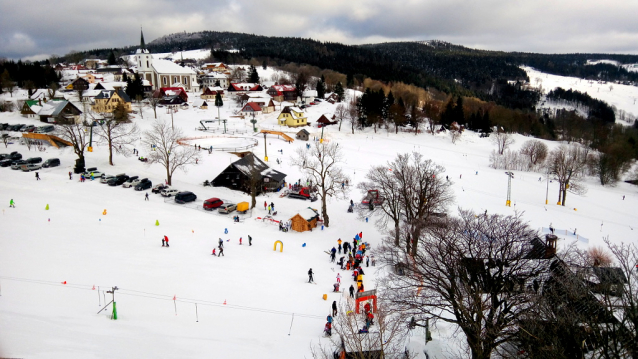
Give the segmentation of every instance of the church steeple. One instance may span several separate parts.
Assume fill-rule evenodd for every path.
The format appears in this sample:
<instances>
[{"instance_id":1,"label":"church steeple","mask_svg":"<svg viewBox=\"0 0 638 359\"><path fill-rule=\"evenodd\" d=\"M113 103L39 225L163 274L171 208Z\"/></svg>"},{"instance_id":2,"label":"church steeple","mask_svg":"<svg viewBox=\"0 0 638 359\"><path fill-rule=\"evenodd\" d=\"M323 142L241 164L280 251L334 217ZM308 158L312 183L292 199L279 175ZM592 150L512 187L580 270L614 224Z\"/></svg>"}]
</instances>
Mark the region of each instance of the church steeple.
<instances>
[{"instance_id":1,"label":"church steeple","mask_svg":"<svg viewBox=\"0 0 638 359\"><path fill-rule=\"evenodd\" d=\"M141 36L140 49L145 50L146 48L143 32L141 27Z\"/></svg>"}]
</instances>

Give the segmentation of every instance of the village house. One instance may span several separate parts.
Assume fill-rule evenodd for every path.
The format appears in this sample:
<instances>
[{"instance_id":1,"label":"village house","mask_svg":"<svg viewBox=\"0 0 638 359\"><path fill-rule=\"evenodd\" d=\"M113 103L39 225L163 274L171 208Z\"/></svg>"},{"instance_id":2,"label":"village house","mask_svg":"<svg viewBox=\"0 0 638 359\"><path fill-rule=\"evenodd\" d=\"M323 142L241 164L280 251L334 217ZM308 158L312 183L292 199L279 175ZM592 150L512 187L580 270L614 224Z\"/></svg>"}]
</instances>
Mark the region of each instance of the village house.
<instances>
[{"instance_id":1,"label":"village house","mask_svg":"<svg viewBox=\"0 0 638 359\"><path fill-rule=\"evenodd\" d=\"M218 87L205 87L203 92L200 96L201 99L211 100L215 99L217 94L221 94L220 95L223 100L224 96L224 91L222 88Z\"/></svg>"},{"instance_id":2,"label":"village house","mask_svg":"<svg viewBox=\"0 0 638 359\"><path fill-rule=\"evenodd\" d=\"M223 63L219 62L217 63L207 63L202 66L202 69L208 71L219 73L224 73L229 71L229 70L228 66Z\"/></svg>"},{"instance_id":3,"label":"village house","mask_svg":"<svg viewBox=\"0 0 638 359\"><path fill-rule=\"evenodd\" d=\"M65 90L84 90L89 89L89 82L85 79L81 77L78 77L78 78L74 80L66 86L65 85Z\"/></svg>"},{"instance_id":4,"label":"village house","mask_svg":"<svg viewBox=\"0 0 638 359\"><path fill-rule=\"evenodd\" d=\"M278 125L285 125L289 127L293 127L306 126L307 124L307 118L304 114L302 110L296 107L286 106L281 112L278 118Z\"/></svg>"},{"instance_id":5,"label":"village house","mask_svg":"<svg viewBox=\"0 0 638 359\"><path fill-rule=\"evenodd\" d=\"M246 156L231 164L224 170L212 181L212 185L216 187L220 186L249 193L251 192L251 181L254 179L258 195L265 191L275 191L282 187L286 174L273 169L269 167L262 161L249 152Z\"/></svg>"},{"instance_id":6,"label":"village house","mask_svg":"<svg viewBox=\"0 0 638 359\"><path fill-rule=\"evenodd\" d=\"M197 99L193 101L193 107L196 108L204 109L208 109L208 104L205 100L201 99Z\"/></svg>"},{"instance_id":7,"label":"village house","mask_svg":"<svg viewBox=\"0 0 638 359\"><path fill-rule=\"evenodd\" d=\"M230 82L228 77L229 76L223 73L212 73L201 77L202 86L213 87L218 86L224 88L228 88Z\"/></svg>"},{"instance_id":8,"label":"village house","mask_svg":"<svg viewBox=\"0 0 638 359\"><path fill-rule=\"evenodd\" d=\"M229 86L227 91L230 93L239 94L244 94L250 92L259 92L263 91L263 87L259 84L249 83L231 83Z\"/></svg>"},{"instance_id":9,"label":"village house","mask_svg":"<svg viewBox=\"0 0 638 359\"><path fill-rule=\"evenodd\" d=\"M287 101L292 102L296 102L298 98L297 93L295 86L291 85L273 85L267 90L267 94L271 96L275 101L280 102Z\"/></svg>"},{"instance_id":10,"label":"village house","mask_svg":"<svg viewBox=\"0 0 638 359\"><path fill-rule=\"evenodd\" d=\"M335 117L334 114L332 118L334 120L332 121L325 116L325 114L322 114L321 116L316 122L318 126L318 127L322 127L330 125L337 124L337 121L334 121Z\"/></svg>"},{"instance_id":11,"label":"village house","mask_svg":"<svg viewBox=\"0 0 638 359\"><path fill-rule=\"evenodd\" d=\"M128 95L121 90L100 90L100 93L94 98L94 102L95 102L92 106L92 110L97 113L110 113L114 111L119 104L123 104L128 113L132 111L131 104L131 100Z\"/></svg>"},{"instance_id":12,"label":"village house","mask_svg":"<svg viewBox=\"0 0 638 359\"><path fill-rule=\"evenodd\" d=\"M42 101L43 100L40 99L36 100L26 100L23 105L20 112L25 117L35 117L42 107Z\"/></svg>"},{"instance_id":13,"label":"village house","mask_svg":"<svg viewBox=\"0 0 638 359\"><path fill-rule=\"evenodd\" d=\"M180 87L163 87L156 90L153 95L154 98L160 98L160 104L180 104L184 103L188 101L188 95L184 89Z\"/></svg>"},{"instance_id":14,"label":"village house","mask_svg":"<svg viewBox=\"0 0 638 359\"><path fill-rule=\"evenodd\" d=\"M258 116L262 114L262 110L260 106L254 102L248 102L241 110L241 115L244 116L251 116L253 115Z\"/></svg>"},{"instance_id":15,"label":"village house","mask_svg":"<svg viewBox=\"0 0 638 359\"><path fill-rule=\"evenodd\" d=\"M40 121L50 123L80 123L81 121L80 115L83 113L77 107L70 102L65 100L52 100L43 104L42 107L37 114L40 118Z\"/></svg>"},{"instance_id":16,"label":"village house","mask_svg":"<svg viewBox=\"0 0 638 359\"><path fill-rule=\"evenodd\" d=\"M305 129L301 129L296 135L296 139L302 140L304 141L308 141L310 133Z\"/></svg>"}]
</instances>

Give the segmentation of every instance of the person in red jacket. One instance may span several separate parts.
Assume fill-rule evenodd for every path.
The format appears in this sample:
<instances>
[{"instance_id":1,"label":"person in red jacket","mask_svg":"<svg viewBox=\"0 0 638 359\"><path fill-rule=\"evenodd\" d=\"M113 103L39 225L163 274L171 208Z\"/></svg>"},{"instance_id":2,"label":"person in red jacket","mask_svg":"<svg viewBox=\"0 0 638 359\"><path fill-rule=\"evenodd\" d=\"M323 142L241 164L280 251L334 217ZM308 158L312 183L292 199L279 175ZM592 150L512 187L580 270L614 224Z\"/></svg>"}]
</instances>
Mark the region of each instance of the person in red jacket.
<instances>
[{"instance_id":1,"label":"person in red jacket","mask_svg":"<svg viewBox=\"0 0 638 359\"><path fill-rule=\"evenodd\" d=\"M165 242L166 247L169 247L169 240L167 236L165 235L163 240L163 244Z\"/></svg>"}]
</instances>

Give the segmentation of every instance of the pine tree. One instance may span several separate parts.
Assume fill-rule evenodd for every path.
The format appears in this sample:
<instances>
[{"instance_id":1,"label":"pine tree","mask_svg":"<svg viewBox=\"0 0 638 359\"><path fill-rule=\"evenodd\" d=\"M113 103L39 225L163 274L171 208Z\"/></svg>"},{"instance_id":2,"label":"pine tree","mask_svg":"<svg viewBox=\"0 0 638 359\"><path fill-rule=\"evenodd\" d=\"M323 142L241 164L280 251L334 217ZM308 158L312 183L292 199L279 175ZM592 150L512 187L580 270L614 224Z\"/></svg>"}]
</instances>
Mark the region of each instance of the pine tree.
<instances>
[{"instance_id":1,"label":"pine tree","mask_svg":"<svg viewBox=\"0 0 638 359\"><path fill-rule=\"evenodd\" d=\"M317 84L316 86L317 96L321 99L323 99L325 96L325 79L323 75L322 75L320 80Z\"/></svg>"},{"instance_id":2,"label":"pine tree","mask_svg":"<svg viewBox=\"0 0 638 359\"><path fill-rule=\"evenodd\" d=\"M267 60L264 59L262 63L262 67L265 71L267 68Z\"/></svg>"},{"instance_id":3,"label":"pine tree","mask_svg":"<svg viewBox=\"0 0 638 359\"><path fill-rule=\"evenodd\" d=\"M339 102L343 101L344 97L344 90L342 85L339 81L335 87L335 91L334 91L338 98L338 102Z\"/></svg>"},{"instance_id":4,"label":"pine tree","mask_svg":"<svg viewBox=\"0 0 638 359\"><path fill-rule=\"evenodd\" d=\"M257 71L254 65L251 65L249 69L249 77L248 82L253 83L259 83L260 81L260 79Z\"/></svg>"},{"instance_id":5,"label":"pine tree","mask_svg":"<svg viewBox=\"0 0 638 359\"><path fill-rule=\"evenodd\" d=\"M116 65L117 63L114 52L112 51L111 51L108 58L108 65Z\"/></svg>"},{"instance_id":6,"label":"pine tree","mask_svg":"<svg viewBox=\"0 0 638 359\"><path fill-rule=\"evenodd\" d=\"M354 84L354 78L353 74L349 73L347 75L346 84L347 88L352 88Z\"/></svg>"},{"instance_id":7,"label":"pine tree","mask_svg":"<svg viewBox=\"0 0 638 359\"><path fill-rule=\"evenodd\" d=\"M454 107L453 116L453 122L457 122L458 125L464 125L465 123L465 119L463 107L463 99L460 95L457 99L456 106Z\"/></svg>"}]
</instances>

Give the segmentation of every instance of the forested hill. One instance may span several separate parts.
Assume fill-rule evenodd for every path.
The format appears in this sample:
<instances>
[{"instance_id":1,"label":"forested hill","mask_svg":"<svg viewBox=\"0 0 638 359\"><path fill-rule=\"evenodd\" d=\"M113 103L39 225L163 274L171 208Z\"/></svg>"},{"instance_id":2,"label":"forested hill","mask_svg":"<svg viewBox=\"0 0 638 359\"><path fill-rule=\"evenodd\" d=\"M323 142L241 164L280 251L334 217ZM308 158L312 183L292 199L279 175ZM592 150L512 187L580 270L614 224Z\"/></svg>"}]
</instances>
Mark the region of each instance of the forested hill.
<instances>
[{"instance_id":1,"label":"forested hill","mask_svg":"<svg viewBox=\"0 0 638 359\"><path fill-rule=\"evenodd\" d=\"M178 33L165 36L148 43L149 49L154 52L166 52L206 48L223 49L240 49L240 55L246 58L266 58L279 63L293 62L303 63L337 71L353 76L360 75L384 81L400 81L424 87L432 87L451 94L475 95L484 98L492 98L495 84L526 79L526 74L518 66L527 65L552 74L630 83L638 83L638 73L628 71L623 68L610 64L587 65L587 60L608 59L624 63L638 63L638 55L588 54L543 54L491 51L472 49L439 41L382 43L354 46L337 43L316 41L311 39L284 37L271 37L240 33L208 31L193 33ZM110 49L89 51L89 53L101 56L108 55ZM133 51L135 46L121 50L127 53Z\"/></svg>"}]
</instances>

